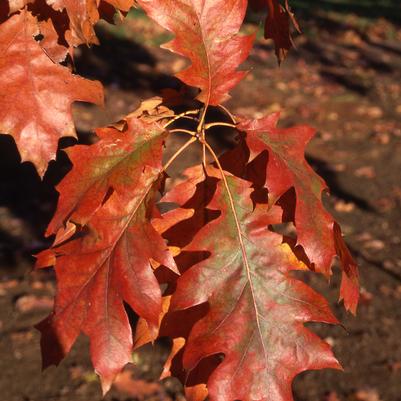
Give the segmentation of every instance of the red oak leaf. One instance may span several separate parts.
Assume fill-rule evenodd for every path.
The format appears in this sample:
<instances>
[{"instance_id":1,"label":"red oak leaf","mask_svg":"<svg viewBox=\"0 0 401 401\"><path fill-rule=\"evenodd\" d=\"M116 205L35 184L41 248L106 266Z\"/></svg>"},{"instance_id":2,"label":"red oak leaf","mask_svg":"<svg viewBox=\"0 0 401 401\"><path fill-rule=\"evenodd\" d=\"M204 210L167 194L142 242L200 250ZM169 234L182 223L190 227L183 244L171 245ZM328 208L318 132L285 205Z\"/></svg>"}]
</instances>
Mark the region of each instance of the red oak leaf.
<instances>
[{"instance_id":1,"label":"red oak leaf","mask_svg":"<svg viewBox=\"0 0 401 401\"><path fill-rule=\"evenodd\" d=\"M99 82L91 81L72 74L69 69L53 62L40 45L34 38L40 31L36 18L26 11L20 13L13 16L0 26L0 92L0 132L12 135L15 140L23 161L31 161L36 167L42 177L49 161L55 159L59 139L64 136L76 136L71 111L71 104L75 101L84 101L102 104L103 100L102 86Z\"/></svg>"},{"instance_id":2,"label":"red oak leaf","mask_svg":"<svg viewBox=\"0 0 401 401\"><path fill-rule=\"evenodd\" d=\"M127 191L141 174L145 166L151 167L161 173L162 149L166 133L162 126L149 118L138 118L144 106L140 107L139 111L128 116L122 123L122 131L115 127L102 128L95 131L101 140L92 146L80 145L65 150L74 166L72 170L57 187L60 196L56 212L47 229L47 235L55 234L63 227L67 220L71 221L82 226L88 222L107 196L110 189L128 197ZM151 107L156 107L161 102L157 98Z\"/></svg>"},{"instance_id":3,"label":"red oak leaf","mask_svg":"<svg viewBox=\"0 0 401 401\"><path fill-rule=\"evenodd\" d=\"M244 77L245 72L237 71L238 66L247 58L253 42L253 36L240 37L238 33L245 14L247 1L243 0L182 0L178 2L173 0L141 0L137 2L144 8L148 15L162 26L175 34L175 39L164 47L190 59L192 65L176 75L188 85L198 87L201 91L197 98L207 105L217 105L228 98L228 92Z\"/></svg>"},{"instance_id":4,"label":"red oak leaf","mask_svg":"<svg viewBox=\"0 0 401 401\"><path fill-rule=\"evenodd\" d=\"M305 147L313 136L315 131L307 126L302 126L285 129L276 128L280 114L276 113L258 120L240 122L239 128L247 133L246 141L252 154L252 158L264 152L268 152L268 160L266 166L266 186L269 192L269 203L273 204L292 187L295 189L296 202L295 211L295 224L297 232L297 241L304 249L315 270L330 277L333 257L337 254L340 258L343 268L343 281L341 293L346 308L355 314L358 301L358 273L357 268L341 236L341 232L331 216L325 209L322 203L322 192L328 189L325 182L314 172L305 159Z\"/></svg>"},{"instance_id":5,"label":"red oak leaf","mask_svg":"<svg viewBox=\"0 0 401 401\"><path fill-rule=\"evenodd\" d=\"M102 0L105 1L105 2L110 4L113 6L117 9L123 11L128 11L134 4L135 0Z\"/></svg>"},{"instance_id":6,"label":"red oak leaf","mask_svg":"<svg viewBox=\"0 0 401 401\"><path fill-rule=\"evenodd\" d=\"M337 320L331 312L326 300L302 282L292 277L291 270L307 269L295 256L288 245L283 242L281 236L268 230L268 225L281 222L280 207L257 206L255 210L251 198L250 183L234 177L226 176L229 193L221 180L216 193L208 208L220 211L221 215L203 228L183 251L206 251L210 253L210 257L193 266L178 279L177 288L171 301L173 310L181 310L208 302L209 308L207 314L195 324L186 343L183 362L186 370L191 371L206 357L216 354L224 354L224 359L207 380L210 399L222 401L241 400L271 400L292 401L291 382L298 373L310 369L341 368L331 352L330 346L304 327L304 323L312 321L336 324Z\"/></svg>"},{"instance_id":7,"label":"red oak leaf","mask_svg":"<svg viewBox=\"0 0 401 401\"><path fill-rule=\"evenodd\" d=\"M98 44L98 40L94 30L94 25L99 21L99 14L96 0L46 0L48 4L52 6L57 11L67 10L66 11L70 20L70 31L66 33L66 38L69 44L73 46L77 46L83 43L89 44L93 43Z\"/></svg>"},{"instance_id":8,"label":"red oak leaf","mask_svg":"<svg viewBox=\"0 0 401 401\"><path fill-rule=\"evenodd\" d=\"M60 197L57 211L48 229L48 233L57 233L53 248L38 255L38 267L43 267L47 264L55 264L58 287L54 313L38 326L42 333L42 349L45 366L59 362L69 351L81 331L90 337L92 359L95 369L101 377L104 392L108 390L115 376L130 359L133 346L131 329L124 307L124 301L146 322L152 339L157 335L162 304L160 287L153 270L153 264L162 265L178 273L173 257L164 240L151 223L156 193L162 177L162 149L166 133L159 119L163 118L169 112L160 106L160 99L151 99L117 125L120 129L113 127L96 130L100 140L91 146L80 145L67 150L74 167L58 187Z\"/></svg>"},{"instance_id":9,"label":"red oak leaf","mask_svg":"<svg viewBox=\"0 0 401 401\"><path fill-rule=\"evenodd\" d=\"M70 350L80 332L86 333L90 340L91 356L96 372L100 375L104 393L108 391L115 377L130 360L133 347L132 332L124 306L126 301L135 312L146 321L154 338L157 334L161 309L161 291L151 265L152 259L176 271L175 263L164 241L149 222L149 210L152 210L155 187L155 178L161 172L146 165L143 172L131 181L129 196L114 192L104 205L95 213L80 237L54 249L57 258L55 267L58 285L54 313L38 325L42 335L41 341L44 367L59 362Z\"/></svg>"}]
</instances>

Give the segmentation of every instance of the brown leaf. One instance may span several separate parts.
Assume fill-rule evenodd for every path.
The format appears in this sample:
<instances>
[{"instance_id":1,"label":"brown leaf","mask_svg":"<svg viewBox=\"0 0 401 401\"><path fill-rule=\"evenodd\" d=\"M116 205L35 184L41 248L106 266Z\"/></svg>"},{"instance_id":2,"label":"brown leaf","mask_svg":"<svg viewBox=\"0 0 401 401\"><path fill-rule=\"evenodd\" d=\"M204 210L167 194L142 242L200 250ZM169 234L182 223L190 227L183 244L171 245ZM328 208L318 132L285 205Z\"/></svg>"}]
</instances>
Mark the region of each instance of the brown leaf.
<instances>
[{"instance_id":1,"label":"brown leaf","mask_svg":"<svg viewBox=\"0 0 401 401\"><path fill-rule=\"evenodd\" d=\"M341 401L341 400L336 392L331 392L325 396L324 401Z\"/></svg>"},{"instance_id":2,"label":"brown leaf","mask_svg":"<svg viewBox=\"0 0 401 401\"><path fill-rule=\"evenodd\" d=\"M360 177L371 179L375 178L376 176L375 168L372 166L364 166L355 170L354 173L355 176Z\"/></svg>"},{"instance_id":3,"label":"brown leaf","mask_svg":"<svg viewBox=\"0 0 401 401\"><path fill-rule=\"evenodd\" d=\"M65 10L69 18L69 22L70 28L66 35L66 39L71 46L77 46L81 44L99 44L94 30L94 26L100 19L99 9L98 8L101 3L99 0L46 0L49 5L53 7L56 11L61 11ZM131 6L133 6L134 0L103 0L107 3L123 11L128 11Z\"/></svg>"},{"instance_id":4,"label":"brown leaf","mask_svg":"<svg viewBox=\"0 0 401 401\"><path fill-rule=\"evenodd\" d=\"M357 401L381 401L381 399L377 390L372 388L368 388L366 389L362 389L355 392L354 396Z\"/></svg>"}]
</instances>

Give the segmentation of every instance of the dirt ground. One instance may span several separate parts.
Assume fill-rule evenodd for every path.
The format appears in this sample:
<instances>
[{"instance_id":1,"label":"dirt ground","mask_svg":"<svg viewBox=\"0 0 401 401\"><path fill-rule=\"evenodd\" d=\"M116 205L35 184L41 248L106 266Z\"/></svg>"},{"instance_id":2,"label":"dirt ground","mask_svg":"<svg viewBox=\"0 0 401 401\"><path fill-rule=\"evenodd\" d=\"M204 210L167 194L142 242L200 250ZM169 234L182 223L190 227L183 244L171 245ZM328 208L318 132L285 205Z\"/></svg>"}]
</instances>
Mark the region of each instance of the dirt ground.
<instances>
[{"instance_id":1,"label":"dirt ground","mask_svg":"<svg viewBox=\"0 0 401 401\"><path fill-rule=\"evenodd\" d=\"M401 401L401 154L401 26L384 19L369 20L352 14L342 15L329 12L302 19L305 34L297 39L297 47L279 70L271 46L260 40L245 67L251 69L246 79L233 93L228 105L236 113L257 117L273 111L282 110L282 126L304 123L317 127L318 132L308 149L308 158L312 165L326 180L331 190L327 205L342 225L348 243L360 267L362 284L361 304L356 318L346 314L336 300L339 283L335 277L329 285L318 277L309 280L311 285L328 295L336 314L346 328L311 325L316 332L331 343L345 371L305 372L294 381L294 393L296 401ZM42 234L55 206L57 195L53 188L69 168L68 160L61 152L42 183L29 163L20 165L13 141L0 135L0 400L5 401L90 401L101 400L100 386L89 362L87 338L81 337L70 354L57 368L51 367L41 374L40 338L33 326L49 313L55 289L53 275L49 273L31 273L32 254L48 245ZM75 116L81 142L89 142L94 127L112 122L137 106L139 101L158 94L163 87L177 88L178 82L168 75L181 69L185 63L154 45L167 38L163 32L154 30L143 18L136 18L113 30L101 28L99 32L103 45L97 48L80 50L77 60L77 69L86 76L101 80L106 88L106 109L80 104L75 107ZM128 367L105 399L109 401L150 400L184 400L179 384L170 379L158 384L157 378L168 351L168 342L161 342L153 352L149 347L134 354L135 366ZM74 142L68 139L61 142L64 147Z\"/></svg>"}]
</instances>

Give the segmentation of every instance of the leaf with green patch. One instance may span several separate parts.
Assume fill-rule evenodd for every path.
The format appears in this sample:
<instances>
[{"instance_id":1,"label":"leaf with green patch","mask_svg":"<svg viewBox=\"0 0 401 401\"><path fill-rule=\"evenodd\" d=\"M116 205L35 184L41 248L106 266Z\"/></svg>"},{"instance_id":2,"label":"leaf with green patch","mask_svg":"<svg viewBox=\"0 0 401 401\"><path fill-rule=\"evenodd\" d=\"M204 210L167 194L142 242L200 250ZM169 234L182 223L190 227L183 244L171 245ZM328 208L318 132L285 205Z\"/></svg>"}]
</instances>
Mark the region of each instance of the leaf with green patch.
<instances>
[{"instance_id":1,"label":"leaf with green patch","mask_svg":"<svg viewBox=\"0 0 401 401\"><path fill-rule=\"evenodd\" d=\"M124 306L124 301L147 323L154 338L157 334L159 318L161 311L161 291L151 264L155 262L178 273L174 260L164 240L151 224L155 199L163 171L162 163L162 148L166 133L160 123L131 115L121 124L122 131L114 127L97 130L100 140L92 146L77 146L68 152L74 167L59 186L60 196L59 205L48 232L58 234L53 248L39 255L40 268L47 263L55 263L58 288L53 314L38 326L42 333L42 349L45 366L58 362L68 353L81 331L90 337L91 355L94 366L101 378L104 392L108 390L116 374L130 361L133 346L131 329Z\"/></svg>"},{"instance_id":2,"label":"leaf with green patch","mask_svg":"<svg viewBox=\"0 0 401 401\"><path fill-rule=\"evenodd\" d=\"M160 106L161 100L156 98L143 104L137 111L127 116L119 126L96 129L96 133L100 140L92 146L80 145L69 148L66 151L74 167L57 187L60 196L56 212L47 229L47 235L55 234L69 221L83 226L88 222L112 189L128 197L127 188L131 188L146 166L153 168L156 172L161 173L162 147L167 134L157 120L165 117L170 111ZM156 115L152 118L146 108L148 103L155 110ZM148 113L146 117L141 113Z\"/></svg>"}]
</instances>

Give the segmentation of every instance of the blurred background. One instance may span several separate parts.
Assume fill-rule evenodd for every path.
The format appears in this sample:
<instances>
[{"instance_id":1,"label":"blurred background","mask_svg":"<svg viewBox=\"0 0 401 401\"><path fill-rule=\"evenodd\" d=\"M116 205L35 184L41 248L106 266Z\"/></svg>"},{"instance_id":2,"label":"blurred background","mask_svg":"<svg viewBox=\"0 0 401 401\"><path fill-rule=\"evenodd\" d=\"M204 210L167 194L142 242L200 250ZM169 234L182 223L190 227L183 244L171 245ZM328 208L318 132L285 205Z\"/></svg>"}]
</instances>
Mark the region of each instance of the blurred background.
<instances>
[{"instance_id":1,"label":"blurred background","mask_svg":"<svg viewBox=\"0 0 401 401\"><path fill-rule=\"evenodd\" d=\"M304 34L295 37L296 48L278 69L272 44L264 40L259 15L248 15L244 32L258 31L257 43L245 68L251 69L246 78L233 92L228 107L236 113L255 117L281 110L281 126L306 123L317 128L318 133L308 148L307 156L314 169L328 182L332 196L326 199L328 207L342 226L348 243L360 267L362 285L361 304L356 318L346 314L336 300L339 283L335 277L329 285L318 277L311 279L309 284L328 295L335 313L344 324L344 328L309 325L331 344L345 371L306 372L295 379L294 396L297 401L401 401L401 40L401 6L399 0L343 0L301 1L291 2ZM13 139L0 134L0 399L6 401L80 400L85 401L101 400L100 386L89 362L87 339L82 336L69 356L57 367L48 368L42 375L38 332L32 327L50 312L55 288L52 273L31 273L33 254L50 244L42 236L55 208L57 196L54 186L70 168L67 158L60 152L57 162L52 163L44 181L40 181L31 164L20 164ZM139 101L158 94L165 87L179 89L179 82L171 76L185 66L185 61L159 48L170 36L151 22L138 10L131 12L126 20L114 27L102 22L97 29L101 45L91 49L81 48L77 50L76 69L81 75L103 82L106 92L106 105L104 109L84 104L74 105L74 114L81 143L90 143L94 128L115 121L138 106ZM171 379L158 384L157 379L168 352L168 343L160 342L153 351L148 347L134 354L135 366L129 366L106 397L107 401L184 400L179 383ZM75 141L62 139L62 148L71 145Z\"/></svg>"}]
</instances>

